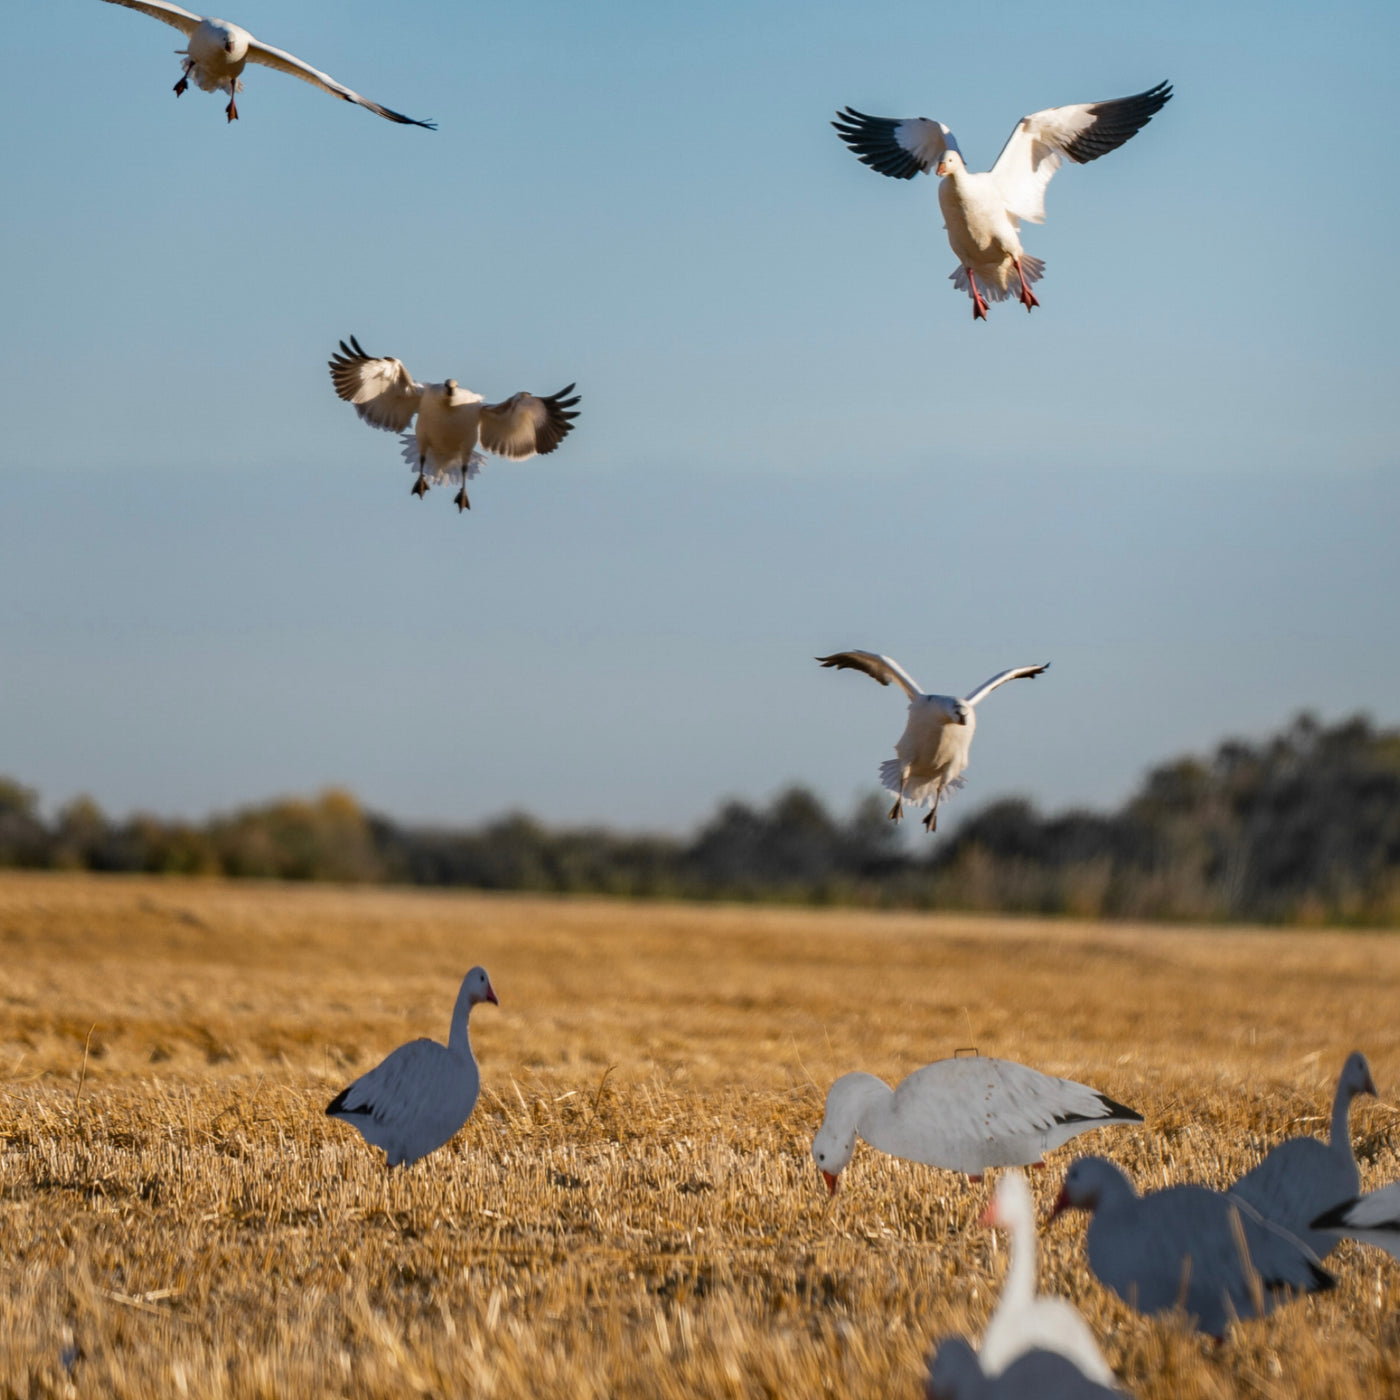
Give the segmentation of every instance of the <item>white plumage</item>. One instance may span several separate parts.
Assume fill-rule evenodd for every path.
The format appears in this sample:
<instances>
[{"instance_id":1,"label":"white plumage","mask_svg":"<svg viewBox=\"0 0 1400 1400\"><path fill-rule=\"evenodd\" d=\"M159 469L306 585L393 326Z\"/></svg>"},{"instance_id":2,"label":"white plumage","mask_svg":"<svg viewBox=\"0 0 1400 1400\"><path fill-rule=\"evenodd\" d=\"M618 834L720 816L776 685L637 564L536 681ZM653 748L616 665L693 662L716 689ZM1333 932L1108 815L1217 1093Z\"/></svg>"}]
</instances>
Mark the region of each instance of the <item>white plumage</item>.
<instances>
[{"instance_id":1,"label":"white plumage","mask_svg":"<svg viewBox=\"0 0 1400 1400\"><path fill-rule=\"evenodd\" d=\"M192 79L203 92L226 91L231 98L225 112L229 122L238 119L235 94L243 89L240 76L248 62L263 65L298 78L345 101L359 105L391 121L435 130L435 122L416 120L372 102L288 52L263 43L237 25L215 18L204 18L166 0L106 0L156 18L181 31L189 40L187 48L176 52L185 55L182 76L173 89L178 97L183 94Z\"/></svg>"},{"instance_id":2,"label":"white plumage","mask_svg":"<svg viewBox=\"0 0 1400 1400\"><path fill-rule=\"evenodd\" d=\"M573 384L548 397L522 391L501 402L487 405L481 395L462 389L453 378L438 384L416 382L399 359L367 355L353 335L328 362L336 395L353 405L362 420L377 428L402 433L402 456L417 475L412 494L424 496L430 484L449 480L463 483L455 499L459 511L470 508L464 482L477 476L484 461L478 446L494 454L517 460L552 452L573 428L579 396L570 397ZM405 431L417 415L414 432Z\"/></svg>"},{"instance_id":3,"label":"white plumage","mask_svg":"<svg viewBox=\"0 0 1400 1400\"><path fill-rule=\"evenodd\" d=\"M1231 1320L1264 1315L1295 1294L1330 1290L1336 1283L1312 1251L1287 1231L1266 1221L1246 1202L1200 1185L1184 1184L1141 1195L1115 1163L1089 1156L1071 1163L1053 1214L1076 1208L1092 1212L1086 1238L1088 1261L1098 1279L1131 1306L1148 1315L1181 1307L1202 1331L1220 1338Z\"/></svg>"},{"instance_id":4,"label":"white plumage","mask_svg":"<svg viewBox=\"0 0 1400 1400\"><path fill-rule=\"evenodd\" d=\"M1121 1392L1088 1378L1060 1353L1037 1348L1021 1355L1008 1369L993 1377L986 1374L970 1344L962 1337L946 1337L930 1361L925 1390L926 1400L1121 1400Z\"/></svg>"},{"instance_id":5,"label":"white plumage","mask_svg":"<svg viewBox=\"0 0 1400 1400\"><path fill-rule=\"evenodd\" d=\"M1101 1386L1114 1387L1117 1381L1084 1318L1067 1299L1037 1294L1037 1234L1032 1196L1022 1173L1012 1170L1002 1176L980 1223L1007 1229L1011 1235L1010 1258L997 1307L984 1332L978 1356L981 1369L989 1378L1000 1375L1025 1354L1039 1349L1060 1354L1085 1377Z\"/></svg>"},{"instance_id":6,"label":"white plumage","mask_svg":"<svg viewBox=\"0 0 1400 1400\"><path fill-rule=\"evenodd\" d=\"M899 664L886 656L863 651L850 651L816 658L823 667L860 670L885 686L894 680L910 699L905 730L895 747L897 757L880 765L881 784L897 798L888 816L896 822L902 818L904 801L917 806L932 804L923 824L929 832L935 831L938 806L946 792L963 786L976 724L975 706L1000 685L1015 679L1035 677L1048 669L1050 662L1002 671L964 698L926 694Z\"/></svg>"},{"instance_id":7,"label":"white plumage","mask_svg":"<svg viewBox=\"0 0 1400 1400\"><path fill-rule=\"evenodd\" d=\"M950 128L938 121L874 117L847 106L832 125L861 161L882 174L906 180L931 169L942 178L938 194L948 239L959 263L950 280L972 298L974 318L986 318L987 300L1001 301L1014 293L1028 311L1039 303L1029 287L1043 275L1044 262L1024 254L1019 234L1021 220L1043 223L1045 188L1064 159L1084 164L1118 148L1138 132L1171 97L1170 84L1162 83L1134 97L1041 110L1020 120L990 172L969 172Z\"/></svg>"},{"instance_id":8,"label":"white plumage","mask_svg":"<svg viewBox=\"0 0 1400 1400\"><path fill-rule=\"evenodd\" d=\"M875 1075L856 1071L838 1078L828 1091L823 1122L812 1143L812 1154L832 1194L836 1193L838 1176L852 1158L857 1135L880 1152L966 1174L977 1181L988 1168L1039 1163L1044 1153L1093 1128L1143 1121L1141 1115L1085 1085L1048 1076L1015 1062L977 1056L937 1061L912 1073L893 1090Z\"/></svg>"},{"instance_id":9,"label":"white plumage","mask_svg":"<svg viewBox=\"0 0 1400 1400\"><path fill-rule=\"evenodd\" d=\"M1377 1094L1368 1062L1361 1052L1353 1052L1345 1063L1335 1090L1329 1143L1310 1137L1291 1138L1275 1146L1264 1159L1230 1188L1232 1194L1243 1199L1268 1220L1287 1229L1323 1259L1339 1243L1340 1235L1312 1228L1313 1220L1328 1210L1356 1197L1360 1191L1360 1174L1350 1139L1349 1116L1352 1100L1361 1093Z\"/></svg>"},{"instance_id":10,"label":"white plumage","mask_svg":"<svg viewBox=\"0 0 1400 1400\"><path fill-rule=\"evenodd\" d=\"M469 1042L469 1020L472 1007L482 1002L500 1004L485 969L477 965L464 977L453 1011L447 1046L422 1037L397 1048L382 1062L343 1090L327 1107L326 1114L356 1126L368 1143L385 1150L388 1166L410 1165L448 1142L465 1125L477 1101L480 1085L479 1070Z\"/></svg>"},{"instance_id":11,"label":"white plumage","mask_svg":"<svg viewBox=\"0 0 1400 1400\"><path fill-rule=\"evenodd\" d=\"M1342 1202L1310 1222L1311 1229L1336 1231L1342 1235L1384 1250L1400 1261L1400 1183L1393 1183L1369 1193Z\"/></svg>"}]
</instances>

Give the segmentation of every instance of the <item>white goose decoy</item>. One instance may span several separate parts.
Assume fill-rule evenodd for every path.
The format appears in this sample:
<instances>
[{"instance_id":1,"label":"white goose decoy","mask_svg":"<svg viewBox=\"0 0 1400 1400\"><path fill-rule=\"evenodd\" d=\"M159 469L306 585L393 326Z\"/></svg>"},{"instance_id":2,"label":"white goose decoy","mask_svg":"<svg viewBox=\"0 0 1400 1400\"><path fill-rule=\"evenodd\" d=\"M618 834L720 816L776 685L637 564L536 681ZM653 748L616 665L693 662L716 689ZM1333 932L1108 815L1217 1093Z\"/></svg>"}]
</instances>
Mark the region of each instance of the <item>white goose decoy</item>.
<instances>
[{"instance_id":1,"label":"white goose decoy","mask_svg":"<svg viewBox=\"0 0 1400 1400\"><path fill-rule=\"evenodd\" d=\"M979 1223L1007 1229L1011 1236L1010 1258L998 1305L984 1332L978 1358L983 1372L991 1378L1000 1375L1024 1354L1038 1349L1059 1354L1087 1379L1102 1387L1114 1387L1117 1381L1084 1318L1067 1299L1037 1294L1037 1237L1033 1198L1021 1172L1011 1171L1002 1176Z\"/></svg>"},{"instance_id":2,"label":"white goose decoy","mask_svg":"<svg viewBox=\"0 0 1400 1400\"><path fill-rule=\"evenodd\" d=\"M1061 1354L1038 1348L1021 1355L1008 1369L993 1378L985 1372L970 1344L962 1337L946 1337L931 1360L925 1386L926 1400L1122 1400L1121 1392L1090 1379Z\"/></svg>"},{"instance_id":3,"label":"white goose decoy","mask_svg":"<svg viewBox=\"0 0 1400 1400\"><path fill-rule=\"evenodd\" d=\"M863 651L847 651L815 659L824 667L859 670L886 686L895 681L910 699L906 728L895 746L897 758L880 764L882 785L897 798L888 816L895 821L901 820L905 800L916 806L932 804L923 824L929 832L935 831L938 806L946 791L962 787L976 725L975 706L1000 685L1015 679L1034 677L1049 669L1050 663L1015 668L998 673L965 698L926 694L899 664L887 656Z\"/></svg>"},{"instance_id":4,"label":"white goose decoy","mask_svg":"<svg viewBox=\"0 0 1400 1400\"><path fill-rule=\"evenodd\" d=\"M453 1011L447 1047L425 1037L404 1044L336 1096L326 1108L326 1114L354 1125L369 1144L384 1149L388 1166L410 1165L450 1141L470 1117L479 1094L481 1076L469 1040L469 1018L473 1006L482 1002L500 1003L485 969L477 965L464 977Z\"/></svg>"},{"instance_id":5,"label":"white goose decoy","mask_svg":"<svg viewBox=\"0 0 1400 1400\"><path fill-rule=\"evenodd\" d=\"M263 43L237 25L215 18L204 18L166 0L106 0L154 17L181 31L189 40L187 48L176 52L185 55L182 78L173 86L177 98L187 90L191 78L203 92L226 91L231 98L225 112L229 123L237 119L236 93L244 88L239 76L249 62L273 68L302 80L348 102L355 103L391 121L435 130L435 122L415 120L372 102L289 53Z\"/></svg>"},{"instance_id":6,"label":"white goose decoy","mask_svg":"<svg viewBox=\"0 0 1400 1400\"><path fill-rule=\"evenodd\" d=\"M1336 1231L1342 1235L1384 1250L1400 1261L1400 1183L1393 1183L1375 1191L1343 1201L1309 1223L1313 1230Z\"/></svg>"},{"instance_id":7,"label":"white goose decoy","mask_svg":"<svg viewBox=\"0 0 1400 1400\"><path fill-rule=\"evenodd\" d=\"M1231 1320L1266 1314L1295 1294L1327 1291L1336 1281L1309 1249L1287 1231L1266 1221L1246 1202L1200 1185L1182 1184L1142 1196L1115 1163L1088 1156L1074 1161L1068 1171L1051 1218L1071 1208L1092 1212L1086 1238L1089 1265L1100 1280L1128 1304L1146 1314L1170 1311L1180 1304L1202 1331L1220 1338Z\"/></svg>"},{"instance_id":8,"label":"white goose decoy","mask_svg":"<svg viewBox=\"0 0 1400 1400\"><path fill-rule=\"evenodd\" d=\"M1040 1164L1044 1153L1093 1128L1142 1122L1141 1114L1082 1084L1048 1076L1015 1062L976 1056L941 1060L913 1072L893 1090L873 1074L854 1072L837 1079L828 1091L823 1122L812 1143L812 1153L831 1194L836 1195L839 1175L852 1159L857 1135L882 1153L969 1175L976 1182L988 1168Z\"/></svg>"},{"instance_id":9,"label":"white goose decoy","mask_svg":"<svg viewBox=\"0 0 1400 1400\"><path fill-rule=\"evenodd\" d=\"M1353 1052L1345 1063L1335 1090L1329 1143L1310 1137L1291 1138L1275 1146L1257 1166L1236 1181L1229 1191L1252 1205L1264 1218L1289 1231L1323 1259L1337 1245L1340 1235L1312 1228L1313 1220L1328 1210L1360 1195L1360 1174L1350 1140L1349 1114L1352 1101L1358 1094L1377 1094L1368 1062L1361 1052Z\"/></svg>"},{"instance_id":10,"label":"white goose decoy","mask_svg":"<svg viewBox=\"0 0 1400 1400\"><path fill-rule=\"evenodd\" d=\"M477 448L518 461L553 452L573 428L579 396L568 397L576 385L570 384L550 397L522 391L501 402L487 405L481 395L461 388L454 378L439 384L416 382L398 359L368 356L353 335L328 362L336 395L354 405L360 418L376 428L401 433L402 457L418 476L411 493L420 497L427 493L429 480L463 482L454 500L460 511L471 508L464 483L478 475L485 460ZM405 432L416 413L418 419L414 433Z\"/></svg>"},{"instance_id":11,"label":"white goose decoy","mask_svg":"<svg viewBox=\"0 0 1400 1400\"><path fill-rule=\"evenodd\" d=\"M939 200L950 245L960 264L949 280L972 298L974 318L986 318L988 298L998 302L1015 293L1027 310L1039 304L1029 286L1042 277L1045 263L1024 253L1019 235L1020 220L1041 224L1045 219L1044 197L1049 181L1064 159L1084 164L1118 148L1139 131L1171 98L1171 86L1165 82L1129 98L1041 110L1020 120L989 173L969 172L954 136L945 124L924 118L896 119L870 116L847 106L832 125L860 160L880 173L905 180L932 169L940 177Z\"/></svg>"}]
</instances>

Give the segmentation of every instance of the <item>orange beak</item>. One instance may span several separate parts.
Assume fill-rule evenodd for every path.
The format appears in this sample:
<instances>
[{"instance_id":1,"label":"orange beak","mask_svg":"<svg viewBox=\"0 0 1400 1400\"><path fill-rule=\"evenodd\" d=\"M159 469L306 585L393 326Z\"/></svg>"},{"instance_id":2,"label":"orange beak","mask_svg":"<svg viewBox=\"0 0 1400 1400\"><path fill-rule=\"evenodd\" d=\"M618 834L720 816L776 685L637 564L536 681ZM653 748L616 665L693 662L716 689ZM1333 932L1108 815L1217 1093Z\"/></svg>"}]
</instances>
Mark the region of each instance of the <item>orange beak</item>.
<instances>
[{"instance_id":1,"label":"orange beak","mask_svg":"<svg viewBox=\"0 0 1400 1400\"><path fill-rule=\"evenodd\" d=\"M838 1175L822 1170L821 1174L827 1186L830 1196L833 1197L837 1194L838 1188Z\"/></svg>"},{"instance_id":2,"label":"orange beak","mask_svg":"<svg viewBox=\"0 0 1400 1400\"><path fill-rule=\"evenodd\" d=\"M488 981L488 987L483 999L499 1006L498 998L493 986Z\"/></svg>"}]
</instances>

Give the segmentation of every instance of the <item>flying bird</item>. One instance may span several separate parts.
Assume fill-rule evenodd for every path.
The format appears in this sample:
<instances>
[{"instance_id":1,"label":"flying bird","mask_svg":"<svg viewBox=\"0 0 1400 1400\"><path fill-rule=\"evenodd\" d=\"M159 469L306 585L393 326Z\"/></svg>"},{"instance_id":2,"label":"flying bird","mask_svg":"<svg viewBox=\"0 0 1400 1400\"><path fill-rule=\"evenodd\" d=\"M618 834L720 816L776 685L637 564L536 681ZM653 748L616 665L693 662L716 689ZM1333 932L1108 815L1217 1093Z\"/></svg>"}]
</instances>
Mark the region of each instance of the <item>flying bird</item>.
<instances>
[{"instance_id":1,"label":"flying bird","mask_svg":"<svg viewBox=\"0 0 1400 1400\"><path fill-rule=\"evenodd\" d=\"M888 657L864 651L847 651L815 659L824 667L860 670L886 687L893 680L909 697L907 727L895 746L897 758L880 764L881 783L897 798L888 815L894 821L901 820L905 800L916 806L933 805L922 823L929 832L935 831L938 806L946 791L962 787L976 724L975 706L1000 685L1015 679L1035 677L1048 669L1050 663L1015 668L998 673L965 698L926 694L899 664Z\"/></svg>"},{"instance_id":2,"label":"flying bird","mask_svg":"<svg viewBox=\"0 0 1400 1400\"><path fill-rule=\"evenodd\" d=\"M499 403L487 404L481 395L461 388L455 379L425 384L415 381L399 359L371 357L352 336L328 362L336 395L354 405L360 418L373 427L401 433L403 458L418 475L411 493L422 498L430 486L449 479L463 484L454 500L460 511L470 508L465 482L478 475L485 460L477 448L518 461L554 451L573 428L579 396L568 397L576 386L571 383L550 397L522 391ZM415 431L406 431L416 414Z\"/></svg>"},{"instance_id":3,"label":"flying bird","mask_svg":"<svg viewBox=\"0 0 1400 1400\"><path fill-rule=\"evenodd\" d=\"M1051 1218L1073 1208L1092 1214L1085 1240L1090 1267L1102 1283L1143 1314L1166 1313L1179 1305L1201 1330L1219 1339L1231 1320L1265 1315L1295 1294L1332 1290L1336 1282L1309 1248L1287 1231L1262 1218L1245 1200L1195 1184L1179 1184L1142 1195L1114 1162L1085 1156L1070 1165Z\"/></svg>"},{"instance_id":4,"label":"flying bird","mask_svg":"<svg viewBox=\"0 0 1400 1400\"><path fill-rule=\"evenodd\" d=\"M1014 294L1028 312L1039 303L1030 286L1043 276L1044 261L1024 253L1019 234L1021 220L1041 224L1045 217L1044 197L1049 181L1065 159L1083 164L1113 151L1134 136L1171 99L1172 87L1165 82L1130 98L1044 109L1020 119L990 172L969 172L952 131L943 123L925 118L894 119L867 115L847 106L831 125L862 162L882 174L905 180L931 170L941 177L939 200L950 245L960 264L949 279L972 298L974 319L986 319L989 300L1002 301Z\"/></svg>"},{"instance_id":5,"label":"flying bird","mask_svg":"<svg viewBox=\"0 0 1400 1400\"><path fill-rule=\"evenodd\" d=\"M447 1046L423 1037L396 1048L388 1057L337 1095L326 1108L325 1113L355 1126L370 1144L384 1149L388 1166L409 1165L449 1142L471 1115L479 1094L480 1074L468 1037L471 1008L483 1002L500 1005L486 970L477 965L464 978L453 1010Z\"/></svg>"},{"instance_id":6,"label":"flying bird","mask_svg":"<svg viewBox=\"0 0 1400 1400\"><path fill-rule=\"evenodd\" d=\"M978 1182L988 1168L1040 1164L1043 1154L1094 1128L1142 1122L1142 1115L1085 1085L1046 1075L1018 1063L985 1056L943 1059L914 1071L893 1090L873 1074L853 1071L837 1079L828 1091L823 1121L812 1142L812 1154L830 1194L836 1195L839 1174L850 1163L858 1136L880 1152L967 1175Z\"/></svg>"},{"instance_id":7,"label":"flying bird","mask_svg":"<svg viewBox=\"0 0 1400 1400\"><path fill-rule=\"evenodd\" d=\"M1361 1093L1375 1096L1377 1092L1366 1057L1358 1051L1347 1058L1337 1084L1332 1111L1330 1140L1326 1143L1311 1137L1294 1137L1277 1144L1258 1165L1229 1187L1230 1193L1244 1199L1268 1220L1290 1231L1322 1259L1341 1241L1338 1234L1311 1228L1314 1219L1328 1210L1359 1196L1360 1175L1350 1138L1349 1115L1352 1100Z\"/></svg>"},{"instance_id":8,"label":"flying bird","mask_svg":"<svg viewBox=\"0 0 1400 1400\"><path fill-rule=\"evenodd\" d=\"M182 78L173 86L177 98L186 91L191 80L204 92L227 91L230 99L225 113L229 122L237 120L236 93L244 89L240 76L248 62L266 66L298 78L348 102L355 103L393 122L435 129L435 123L413 119L372 102L286 51L264 44L239 26L217 18L204 18L166 0L106 0L111 3L134 9L179 29L188 39L187 48L175 52L184 55Z\"/></svg>"}]
</instances>

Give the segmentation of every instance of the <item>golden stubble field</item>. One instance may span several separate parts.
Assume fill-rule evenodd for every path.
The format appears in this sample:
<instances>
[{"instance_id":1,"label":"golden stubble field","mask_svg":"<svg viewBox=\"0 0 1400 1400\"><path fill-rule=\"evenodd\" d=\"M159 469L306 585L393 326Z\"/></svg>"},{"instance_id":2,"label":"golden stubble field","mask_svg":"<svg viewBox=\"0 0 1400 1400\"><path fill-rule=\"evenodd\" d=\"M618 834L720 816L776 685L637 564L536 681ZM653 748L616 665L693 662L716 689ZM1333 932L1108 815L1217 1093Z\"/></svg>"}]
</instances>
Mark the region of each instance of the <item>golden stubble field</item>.
<instances>
[{"instance_id":1,"label":"golden stubble field","mask_svg":"<svg viewBox=\"0 0 1400 1400\"><path fill-rule=\"evenodd\" d=\"M919 1396L926 1351L943 1332L979 1333L997 1297L1005 1247L974 1224L988 1189L861 1149L830 1203L807 1152L829 1080L857 1066L891 1079L967 1045L1087 1081L1146 1113L1143 1129L1090 1134L1056 1153L1034 1183L1044 1213L1065 1163L1078 1151L1108 1151L1145 1187L1185 1178L1221 1185L1287 1133L1323 1131L1335 1075L1350 1048L1366 1051L1385 1099L1359 1101L1352 1123L1368 1186L1400 1177L1400 1126L1389 1095L1400 1083L1400 940L1384 934L1193 929L725 907L714 908L201 882L4 875L0 885L0 1396ZM1084 1310L1129 1391L1141 1397L1366 1397L1400 1394L1400 1269L1350 1242L1331 1257L1340 1289L1238 1328L1221 1347L1128 1311L1086 1272L1082 1217L1068 1217L1042 1238L1042 1280ZM322 1115L325 1101L394 1046L418 1034L444 1038L459 978L476 961L487 965L503 1003L472 1018L484 1095L465 1131L440 1153L391 1176L353 1130Z\"/></svg>"}]
</instances>

